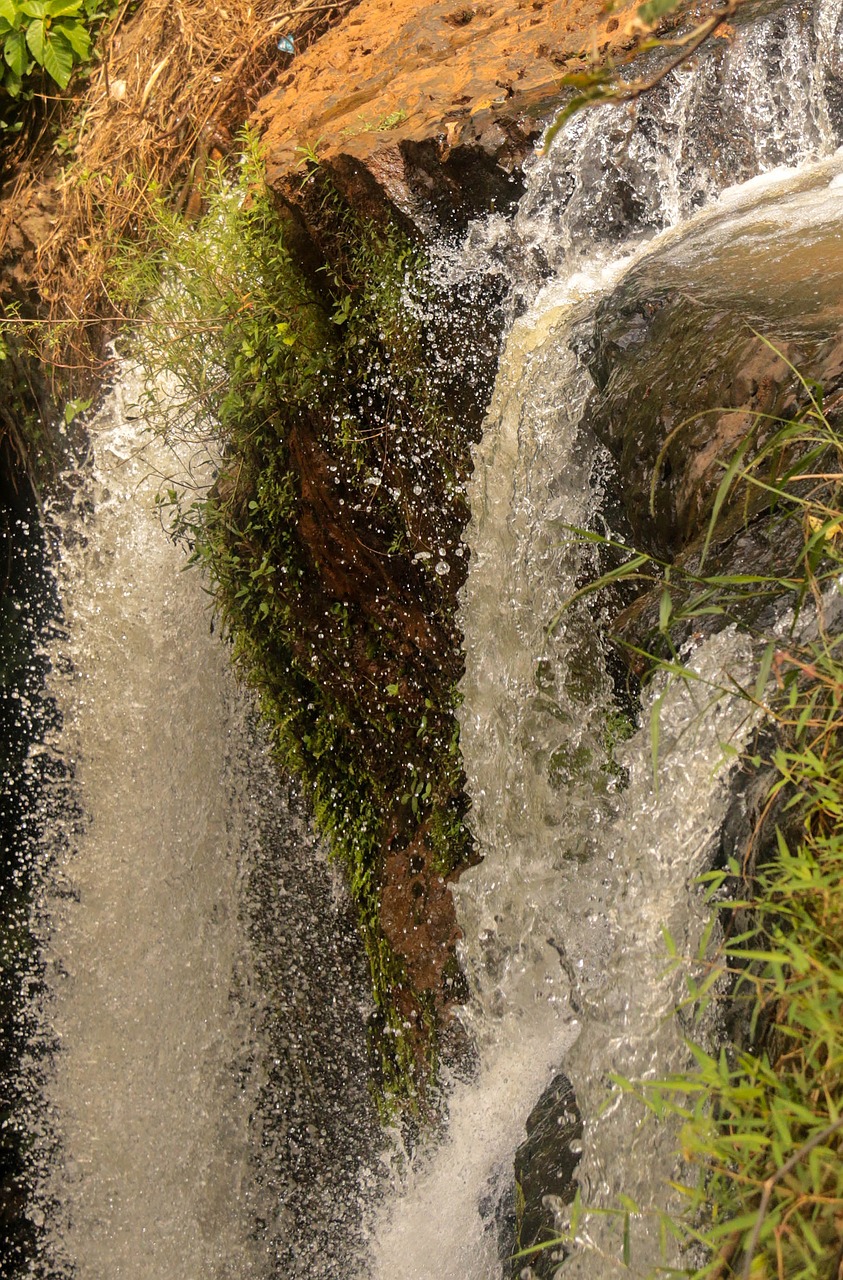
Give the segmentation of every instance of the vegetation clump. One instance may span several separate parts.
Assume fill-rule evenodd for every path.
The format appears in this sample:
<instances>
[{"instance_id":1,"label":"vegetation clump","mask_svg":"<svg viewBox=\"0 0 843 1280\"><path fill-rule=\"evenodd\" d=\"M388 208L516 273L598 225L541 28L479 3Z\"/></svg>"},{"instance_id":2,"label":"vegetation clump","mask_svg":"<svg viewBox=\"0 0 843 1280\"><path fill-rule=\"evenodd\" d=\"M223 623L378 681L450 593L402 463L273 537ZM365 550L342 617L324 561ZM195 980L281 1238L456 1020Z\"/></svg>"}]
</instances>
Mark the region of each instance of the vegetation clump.
<instances>
[{"instance_id":1,"label":"vegetation clump","mask_svg":"<svg viewBox=\"0 0 843 1280\"><path fill-rule=\"evenodd\" d=\"M346 870L370 960L376 1009L372 1025L376 1064L385 1095L418 1097L432 1068L435 1029L460 991L453 947L457 934L450 894L438 888L471 857L455 716L456 682L461 670L460 636L454 618L456 590L465 573L460 534L467 515L462 489L472 435L471 420L459 412L466 369L447 365L438 346L423 253L392 225L378 226L355 217L315 169L307 177L318 205L321 267L308 275L287 245L296 232L290 213L277 210L252 150L235 190L218 181L202 224L195 229L161 209L151 244L130 249L113 278L127 309L160 290L138 329L133 351L146 369L153 405L171 437L199 441L218 423L223 448L210 489L191 495L166 486L160 498L176 532L208 570L222 623L233 639L235 658L256 686L280 761L308 785L317 821ZM436 905L436 964L420 952L425 931L413 915L412 896ZM169 372L174 392L165 405L156 389Z\"/></svg>"},{"instance_id":2,"label":"vegetation clump","mask_svg":"<svg viewBox=\"0 0 843 1280\"><path fill-rule=\"evenodd\" d=\"M0 84L9 98L16 99L24 92L25 81L42 69L60 89L66 89L74 69L90 59L92 50L91 29L107 15L98 0L3 0L0 4L0 36L3 54ZM4 120L5 128L15 127Z\"/></svg>"}]
</instances>

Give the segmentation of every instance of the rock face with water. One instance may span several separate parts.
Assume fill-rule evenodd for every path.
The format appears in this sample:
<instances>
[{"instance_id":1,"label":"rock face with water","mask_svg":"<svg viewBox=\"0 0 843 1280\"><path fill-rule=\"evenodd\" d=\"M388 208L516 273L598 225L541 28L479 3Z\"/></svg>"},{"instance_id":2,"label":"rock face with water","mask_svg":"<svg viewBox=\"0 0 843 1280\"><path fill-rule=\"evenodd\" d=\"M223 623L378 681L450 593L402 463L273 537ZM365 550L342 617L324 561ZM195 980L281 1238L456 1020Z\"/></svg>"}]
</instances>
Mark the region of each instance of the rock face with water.
<instances>
[{"instance_id":1,"label":"rock face with water","mask_svg":"<svg viewBox=\"0 0 843 1280\"><path fill-rule=\"evenodd\" d=\"M556 1075L564 1054L586 1114L587 1176L596 1195L617 1191L616 1152L630 1163L625 1131L597 1125L599 1067L649 1070L673 995L656 987L659 913L670 919L688 878L717 845L717 804L695 826L686 813L718 762L710 744L699 747L696 776L684 769L690 707L676 704L665 723L679 749L670 757L668 798L655 803L641 736L619 764L587 717L601 708L610 681L597 671L593 636L545 654L545 622L588 566L568 564L557 550L565 524L594 514L578 502L590 485L610 495L625 535L668 558L684 554L701 535L724 458L760 414L791 412L805 397L785 358L823 377L833 403L841 387L838 177L811 227L779 191L767 207L762 196L707 275L707 227L613 289L557 364L553 344L568 331L539 308L533 331L515 335L526 372L518 393L500 390L502 442L488 445L489 479L474 495L495 528L476 559L491 581L487 613L472 616L477 685L501 685L487 720L470 708L464 721L483 836L505 833L475 882L466 876L457 911L423 829L395 828L383 848L381 927L418 989L439 1013L455 995L454 951L463 921L473 1000L465 1020L477 1034L482 1066L477 1081L453 1092L451 1147L444 1146L445 1176L420 1203L455 1216L442 1266L438 1241L411 1254L399 1228L379 1275L399 1277L488 1274L489 1250L462 1231L476 1227L480 1191L516 1154L521 1244L551 1230L557 1201L570 1194L574 1150L557 1139L571 1099ZM597 49L627 40L625 24L591 9L535 0L503 13L475 6L395 4L386 23L382 7L366 1L300 61L263 105L272 177L289 219L290 243L315 282L326 257L318 204L298 173L299 147L314 146L353 217L396 221L415 235L463 228L475 213L510 212L526 186L521 170L544 113L558 100L557 69L578 66L582 33L568 24L594 20ZM829 5L752 10L742 32L707 49L695 77L674 76L637 115L578 122L537 165L513 224L487 240L489 270L507 278L521 307L529 307L542 284L586 261L595 268L713 200L728 182L829 149L840 139L840 18ZM303 424L289 455L302 501L297 533L313 554L312 602L350 598L368 611L387 610L399 654L414 653L449 679L459 668L455 629L434 625L418 605L418 567L385 568L387 548L375 539L360 549L366 521L340 509L342 492ZM306 1132L323 1152L322 1101L298 1067L299 1044L281 1028L278 1081L293 1120L278 1145L289 1143L298 1177L307 1177ZM631 778L637 827L601 843L601 832L615 819L618 784ZM482 418L482 388L461 392L452 376L453 403L465 404L468 440ZM521 757L511 755L513 742L541 776L540 804L528 805ZM727 569L745 534L732 524L717 551ZM627 1140L637 1164L626 1177L644 1180L650 1149ZM502 773L484 787L482 771L497 748L508 757ZM583 428L561 461L553 442L580 419ZM725 641L712 649L710 675L736 659ZM496 334L481 310L486 368L496 353ZM465 576L457 562L443 559L452 599ZM359 651L351 679L371 674L371 654ZM572 1012L592 1018L576 1048ZM649 475L657 462L655 516L648 515ZM290 1213L325 1203L291 1194ZM671 794L679 796L683 824L676 833ZM745 328L749 323L776 343L777 353ZM536 582L549 564L553 573L542 597ZM631 1008L645 1031L627 1037ZM640 921L631 886L651 910ZM295 1000L279 1004L295 1020ZM276 1258L294 1266L281 1243Z\"/></svg>"},{"instance_id":2,"label":"rock face with water","mask_svg":"<svg viewBox=\"0 0 843 1280\"><path fill-rule=\"evenodd\" d=\"M508 6L440 0L419 4L411 0L397 0L386 8L375 0L361 0L338 27L290 65L261 105L271 178L292 200L303 148L312 148L351 204L361 212L382 216L384 211L425 229L463 226L468 218L488 211L511 212L523 191L521 167L546 119L560 99L560 77L583 66L589 53L619 52L630 45L631 9L609 15L596 0L520 0Z\"/></svg>"},{"instance_id":3,"label":"rock face with water","mask_svg":"<svg viewBox=\"0 0 843 1280\"><path fill-rule=\"evenodd\" d=\"M671 78L633 117L609 113L575 122L530 173L530 185L507 236L491 243L529 309L509 336L472 483L474 560L462 604L468 649L462 739L484 865L463 875L458 891L473 998L467 1014L484 1047L475 1097L454 1093L451 1144L422 1169L385 1233L378 1277L435 1277L453 1257L471 1278L492 1273L486 1238L494 1228L494 1198L476 1197L487 1229L469 1260L450 1225L443 1249L419 1218L438 1184L443 1202L454 1184L447 1172L481 1164L468 1145L484 1132L490 1177L500 1148L488 1136L490 1113L505 1131L511 1114L494 1089L512 1061L506 1054L529 1036L536 1080L561 1068L569 1075L584 1116L584 1156L577 1174L587 1201L609 1207L621 1192L648 1204L675 1170L675 1145L627 1117L619 1099L602 1115L611 1070L637 1078L684 1069L688 1056L670 1014L681 994L659 979L662 923L692 947L703 927L688 886L736 833L721 826L732 804L717 780L721 741L739 741L746 714L726 699L707 728L695 700L658 686L664 754L656 796L645 728L617 753L619 794L602 805L596 781L599 750L587 727L605 713L600 689L582 690L576 648L587 620L572 611L561 617L568 640L543 626L596 567L571 545L570 526L592 523L670 558L690 553L701 536L725 460L755 422L762 442L769 417L811 404L785 357L823 373L835 405L839 386L840 159L800 174L799 164L834 151L841 138L834 39L840 12L825 5L753 13L743 29L702 57L696 74ZM714 567L725 573L757 565L761 539L772 571L781 571L788 546L778 527L763 520L759 503L745 531L736 511L718 534ZM692 637L687 653L704 679L740 678L748 646L729 628L713 638ZM584 1247L560 1274L591 1279L620 1273L620 1242L593 1219L582 1232ZM632 1249L644 1272L659 1263L657 1242L637 1222ZM723 187L786 163L794 170L719 201ZM656 473L656 516L648 515L650 476L671 431L701 412L667 447L668 466ZM419 1243L414 1264L402 1265L402 1230ZM540 1217L544 1196L539 1177L524 1215ZM566 959L562 975L549 953L562 934ZM708 205L685 230L669 231ZM546 1000L544 1033L534 1029Z\"/></svg>"},{"instance_id":4,"label":"rock face with water","mask_svg":"<svg viewBox=\"0 0 843 1280\"><path fill-rule=\"evenodd\" d=\"M555 1226L553 1204L568 1203L575 1192L574 1176L581 1154L582 1120L571 1083L561 1072L548 1086L526 1120L526 1139L516 1150L514 1158L516 1211L515 1242L516 1250L523 1250L552 1238ZM531 1269L537 1280L552 1276L565 1253L561 1250L546 1250L532 1259ZM516 1265L514 1273L520 1275L524 1267Z\"/></svg>"},{"instance_id":5,"label":"rock face with water","mask_svg":"<svg viewBox=\"0 0 843 1280\"><path fill-rule=\"evenodd\" d=\"M662 558L674 559L705 532L716 492L723 475L723 463L752 432L761 448L781 420L794 415L805 405L808 396L793 369L810 369L831 397L837 394L843 373L843 345L837 337L794 343L768 329L769 338L752 335L740 313L719 312L682 296L638 299L632 315L623 312L621 299L612 297L601 308L595 375L598 387L589 421L597 437L609 448L623 478L621 503L634 544ZM742 524L742 513L726 511L715 542L722 542ZM757 496L753 506L764 506L763 495ZM674 358L684 355L680 373Z\"/></svg>"},{"instance_id":6,"label":"rock face with water","mask_svg":"<svg viewBox=\"0 0 843 1280\"><path fill-rule=\"evenodd\" d=\"M762 449L786 419L812 412L812 390L802 379L806 375L822 385L825 407L834 418L843 385L843 317L837 223L837 180L830 171L827 194L816 193L809 222L796 226L790 216L801 196L798 190L766 196L762 190L733 221L729 248L715 248L728 208L690 232L678 248L667 247L630 273L597 307L590 344L583 354L595 384L584 419L614 459L616 480L609 483L611 519L632 545L663 560L690 566L709 537L710 571L780 574L798 553L801 533L792 522L772 523L765 517L772 502L763 488L736 488L709 529L715 499L729 459L748 440L747 461ZM624 610L617 627L625 639L642 646L658 627L658 589ZM740 616L757 621L760 602L749 600ZM758 476L771 478L772 461ZM769 236L762 244L759 228Z\"/></svg>"},{"instance_id":7,"label":"rock face with water","mask_svg":"<svg viewBox=\"0 0 843 1280\"><path fill-rule=\"evenodd\" d=\"M387 941L406 966L414 991L432 996L435 1010L441 1015L451 1006L462 987L455 957L455 946L461 935L457 922L453 899L444 876L437 873L435 851L428 842L427 824L423 824L406 848L392 851L385 860L380 911L381 926ZM404 1017L417 1017L413 1002L404 998Z\"/></svg>"}]
</instances>

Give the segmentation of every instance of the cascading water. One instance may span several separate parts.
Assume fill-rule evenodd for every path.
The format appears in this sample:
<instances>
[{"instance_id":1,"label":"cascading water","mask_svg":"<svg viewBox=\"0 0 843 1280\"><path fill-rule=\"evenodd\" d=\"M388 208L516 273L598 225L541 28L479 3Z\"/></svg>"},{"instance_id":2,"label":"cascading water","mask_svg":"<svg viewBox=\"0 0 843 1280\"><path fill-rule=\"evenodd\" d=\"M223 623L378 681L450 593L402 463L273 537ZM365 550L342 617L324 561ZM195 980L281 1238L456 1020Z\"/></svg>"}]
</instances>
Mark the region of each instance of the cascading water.
<instances>
[{"instance_id":1,"label":"cascading water","mask_svg":"<svg viewBox=\"0 0 843 1280\"><path fill-rule=\"evenodd\" d=\"M583 364L600 302L626 287L673 288L783 333L832 332L839 323L841 156L816 164L841 142L841 12L839 3L822 3L810 13L790 7L751 23L688 72L674 74L636 114L608 107L577 119L531 171L528 189L512 227L497 219L474 228L448 267L492 261L510 277L518 312L501 363L472 486L471 569L462 604L467 664L461 722L474 828L485 862L462 877L456 892L472 997L463 1015L478 1042L480 1065L475 1079L452 1084L448 1134L433 1150L419 1155L373 1226L371 1274L381 1280L480 1280L499 1273L497 1217L512 1188L512 1158L530 1109L558 1070L569 1075L586 1122L578 1177L586 1204L613 1206L619 1191L656 1210L671 1205L665 1181L675 1174L673 1134L643 1125L617 1097L599 1119L611 1072L641 1077L666 1074L687 1062L680 1026L666 1017L682 994L679 980L664 978L663 926L691 953L704 923L690 883L709 857L724 811L724 742L738 747L750 725L738 699L704 697L705 683L655 687L661 728L659 786L654 788L650 733L644 727L621 749L606 739L614 708L596 621L579 602L549 636L547 625L594 564L594 552L567 531L596 519L609 470L607 456L580 419L595 386ZM620 1246L609 1219L592 1217L580 1231L579 1248L559 1274L597 1279L619 1273ZM684 654L687 664L709 684L723 685L747 668L747 643L727 630ZM639 1275L664 1262L654 1231L643 1218L632 1223L631 1254ZM682 355L677 347L664 355L681 381Z\"/></svg>"},{"instance_id":2,"label":"cascading water","mask_svg":"<svg viewBox=\"0 0 843 1280\"><path fill-rule=\"evenodd\" d=\"M835 149L843 128L843 33L837 0L818 0L811 7L784 3L765 13L754 4L737 13L738 30L704 48L695 62L672 74L634 106L605 106L575 115L546 154L528 164L527 188L512 223L494 217L474 226L459 257L479 266L498 262L520 307L530 304L542 282L555 276L567 280L578 265L613 262L656 231L678 224L729 188L783 165L792 166Z\"/></svg>"},{"instance_id":3,"label":"cascading water","mask_svg":"<svg viewBox=\"0 0 843 1280\"><path fill-rule=\"evenodd\" d=\"M91 454L72 475L73 508L52 513L60 548L56 569L65 622L48 650L60 727L33 750L65 766L45 802L49 832L36 919L42 948L34 1049L42 1048L21 1089L30 1096L28 1128L35 1141L31 1219L39 1231L39 1247L25 1274L44 1278L179 1280L332 1276L354 1252L359 1231L359 1182L378 1150L377 1124L368 1091L365 1037L360 1008L368 983L349 903L317 842L291 810L245 695L233 677L228 649L214 635L200 573L184 573L184 554L162 528L155 496L164 487L206 484L211 464L207 441L170 448L144 426L145 388L136 370L124 370L89 428Z\"/></svg>"},{"instance_id":4,"label":"cascading water","mask_svg":"<svg viewBox=\"0 0 843 1280\"><path fill-rule=\"evenodd\" d=\"M52 686L64 723L56 748L69 763L83 823L79 835L57 843L42 900L49 1031L59 1046L44 1087L45 1105L57 1135L60 1158L42 1174L40 1220L46 1219L48 1264L79 1276L242 1277L262 1274L250 1242L249 1121L254 1084L247 1082L254 1016L240 928L241 849L246 847L242 772L233 767L245 744L243 715L222 646L209 634L201 584L195 575L180 575L181 556L160 527L153 500L158 486L179 462L148 440L131 409L132 385L122 382L92 425L93 473L75 494L75 510L65 521L60 580L68 637ZM244 1088L234 1086L238 1069L246 1073Z\"/></svg>"}]
</instances>

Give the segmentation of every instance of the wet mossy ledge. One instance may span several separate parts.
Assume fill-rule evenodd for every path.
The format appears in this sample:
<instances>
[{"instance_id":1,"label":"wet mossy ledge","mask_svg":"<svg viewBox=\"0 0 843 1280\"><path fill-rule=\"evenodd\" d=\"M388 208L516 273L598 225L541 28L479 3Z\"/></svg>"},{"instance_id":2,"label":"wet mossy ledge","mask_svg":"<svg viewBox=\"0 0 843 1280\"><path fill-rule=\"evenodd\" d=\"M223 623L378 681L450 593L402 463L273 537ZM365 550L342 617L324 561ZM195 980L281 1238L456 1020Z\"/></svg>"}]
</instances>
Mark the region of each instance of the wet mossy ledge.
<instances>
[{"instance_id":1,"label":"wet mossy ledge","mask_svg":"<svg viewBox=\"0 0 843 1280\"><path fill-rule=\"evenodd\" d=\"M344 868L369 956L375 1009L369 1021L375 1078L382 1099L424 1110L431 1104L438 1041L463 986L455 951L458 932L449 883L472 859L455 711L463 659L455 603L468 566L461 535L468 516L464 487L497 356L496 294L486 281L462 282L459 290L434 282L426 250L388 220L367 220L352 212L314 161L303 171L299 211L278 203L251 153L234 188L220 180L203 222L193 228L161 211L152 257L144 245L125 258L114 281L127 304L156 294L130 344L146 375L151 411L161 430L183 438L219 432L222 453L211 488L193 494L165 484L160 502L173 531L209 573L219 618L232 640L236 663L256 690L282 766L304 782L317 824ZM175 390L162 400L162 374Z\"/></svg>"}]
</instances>

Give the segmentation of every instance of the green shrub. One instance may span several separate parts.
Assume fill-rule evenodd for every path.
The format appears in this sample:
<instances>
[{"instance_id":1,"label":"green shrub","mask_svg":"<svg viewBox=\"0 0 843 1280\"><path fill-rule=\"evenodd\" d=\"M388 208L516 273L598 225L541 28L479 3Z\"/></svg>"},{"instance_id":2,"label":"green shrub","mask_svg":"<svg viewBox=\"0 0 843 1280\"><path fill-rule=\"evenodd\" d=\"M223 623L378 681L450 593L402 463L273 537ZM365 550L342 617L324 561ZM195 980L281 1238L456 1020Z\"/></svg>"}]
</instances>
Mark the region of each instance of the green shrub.
<instances>
[{"instance_id":1,"label":"green shrub","mask_svg":"<svg viewBox=\"0 0 843 1280\"><path fill-rule=\"evenodd\" d=\"M38 69L43 69L61 89L66 89L75 67L88 61L91 55L91 25L105 16L98 0L0 0L0 39L3 43L2 86L13 99L21 94L26 80Z\"/></svg>"}]
</instances>

